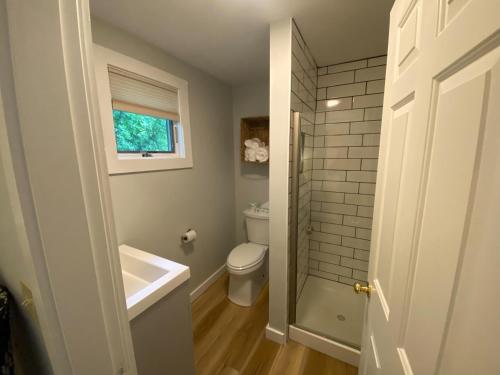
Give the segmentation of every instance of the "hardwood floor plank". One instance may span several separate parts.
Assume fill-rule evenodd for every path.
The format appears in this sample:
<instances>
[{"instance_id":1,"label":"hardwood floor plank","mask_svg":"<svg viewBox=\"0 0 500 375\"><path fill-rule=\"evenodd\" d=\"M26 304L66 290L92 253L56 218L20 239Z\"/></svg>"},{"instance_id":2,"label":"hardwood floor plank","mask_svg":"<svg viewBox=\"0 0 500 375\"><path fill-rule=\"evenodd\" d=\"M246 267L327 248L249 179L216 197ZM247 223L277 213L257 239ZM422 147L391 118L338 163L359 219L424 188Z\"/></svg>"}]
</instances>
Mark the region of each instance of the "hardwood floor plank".
<instances>
[{"instance_id":1,"label":"hardwood floor plank","mask_svg":"<svg viewBox=\"0 0 500 375\"><path fill-rule=\"evenodd\" d=\"M298 343L291 341L284 345L280 345L265 338L265 329L268 319L268 286L264 288L254 306L250 307L241 307L230 302L227 297L228 277L227 272L194 302L192 307L196 369L198 375L341 375L357 375L357 369L340 361L308 348Z\"/></svg>"}]
</instances>

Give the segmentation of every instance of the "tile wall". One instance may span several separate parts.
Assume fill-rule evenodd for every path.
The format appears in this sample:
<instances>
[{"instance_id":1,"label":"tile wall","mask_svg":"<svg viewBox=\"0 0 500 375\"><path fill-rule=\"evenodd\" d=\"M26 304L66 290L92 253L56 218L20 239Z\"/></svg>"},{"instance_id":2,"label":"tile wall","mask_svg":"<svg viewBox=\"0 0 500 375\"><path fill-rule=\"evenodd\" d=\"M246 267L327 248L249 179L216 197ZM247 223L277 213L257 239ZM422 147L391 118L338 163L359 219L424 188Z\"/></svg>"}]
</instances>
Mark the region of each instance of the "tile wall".
<instances>
[{"instance_id":1,"label":"tile wall","mask_svg":"<svg viewBox=\"0 0 500 375\"><path fill-rule=\"evenodd\" d=\"M314 131L311 192L311 224L314 230L310 237L309 246L309 274L351 285L356 281L366 281L367 275L379 146L380 131L382 111L386 57L380 56L318 68L315 122Z\"/></svg>"}]
</instances>

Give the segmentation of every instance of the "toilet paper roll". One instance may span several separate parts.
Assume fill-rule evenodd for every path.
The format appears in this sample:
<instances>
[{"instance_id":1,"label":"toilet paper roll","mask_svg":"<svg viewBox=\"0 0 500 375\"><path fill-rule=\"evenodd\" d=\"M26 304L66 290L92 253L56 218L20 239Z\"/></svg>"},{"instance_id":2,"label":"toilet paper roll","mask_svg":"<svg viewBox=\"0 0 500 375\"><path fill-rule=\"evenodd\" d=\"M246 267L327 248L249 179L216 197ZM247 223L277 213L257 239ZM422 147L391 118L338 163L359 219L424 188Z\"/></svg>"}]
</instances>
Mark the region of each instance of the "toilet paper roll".
<instances>
[{"instance_id":1,"label":"toilet paper roll","mask_svg":"<svg viewBox=\"0 0 500 375\"><path fill-rule=\"evenodd\" d=\"M190 229L184 233L181 238L184 243L189 243L195 240L197 236L196 230Z\"/></svg>"}]
</instances>

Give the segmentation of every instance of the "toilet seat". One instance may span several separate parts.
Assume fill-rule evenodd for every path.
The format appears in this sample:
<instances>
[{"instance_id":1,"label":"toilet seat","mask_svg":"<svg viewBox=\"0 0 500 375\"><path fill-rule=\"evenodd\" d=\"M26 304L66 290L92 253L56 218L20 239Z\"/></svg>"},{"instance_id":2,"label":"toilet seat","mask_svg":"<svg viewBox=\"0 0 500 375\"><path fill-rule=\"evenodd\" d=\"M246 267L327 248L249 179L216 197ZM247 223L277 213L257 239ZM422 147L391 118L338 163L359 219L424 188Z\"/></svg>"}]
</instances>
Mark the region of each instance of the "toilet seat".
<instances>
[{"instance_id":1,"label":"toilet seat","mask_svg":"<svg viewBox=\"0 0 500 375\"><path fill-rule=\"evenodd\" d=\"M232 271L236 273L243 271L247 272L255 269L259 268L263 261L267 250L267 246L253 243L244 243L235 247L230 253L227 260L227 267Z\"/></svg>"}]
</instances>

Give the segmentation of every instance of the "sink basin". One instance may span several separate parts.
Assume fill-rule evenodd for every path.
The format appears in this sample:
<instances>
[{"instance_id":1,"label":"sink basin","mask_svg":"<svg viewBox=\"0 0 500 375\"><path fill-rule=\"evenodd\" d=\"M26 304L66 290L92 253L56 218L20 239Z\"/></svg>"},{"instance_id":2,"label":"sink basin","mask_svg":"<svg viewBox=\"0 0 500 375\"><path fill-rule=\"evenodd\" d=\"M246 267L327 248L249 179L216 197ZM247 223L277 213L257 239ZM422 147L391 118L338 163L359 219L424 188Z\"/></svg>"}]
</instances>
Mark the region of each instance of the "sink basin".
<instances>
[{"instance_id":1,"label":"sink basin","mask_svg":"<svg viewBox=\"0 0 500 375\"><path fill-rule=\"evenodd\" d=\"M190 275L189 267L146 252L126 245L119 245L119 251L129 320L133 319L154 304L167 295L184 282L189 279Z\"/></svg>"}]
</instances>

